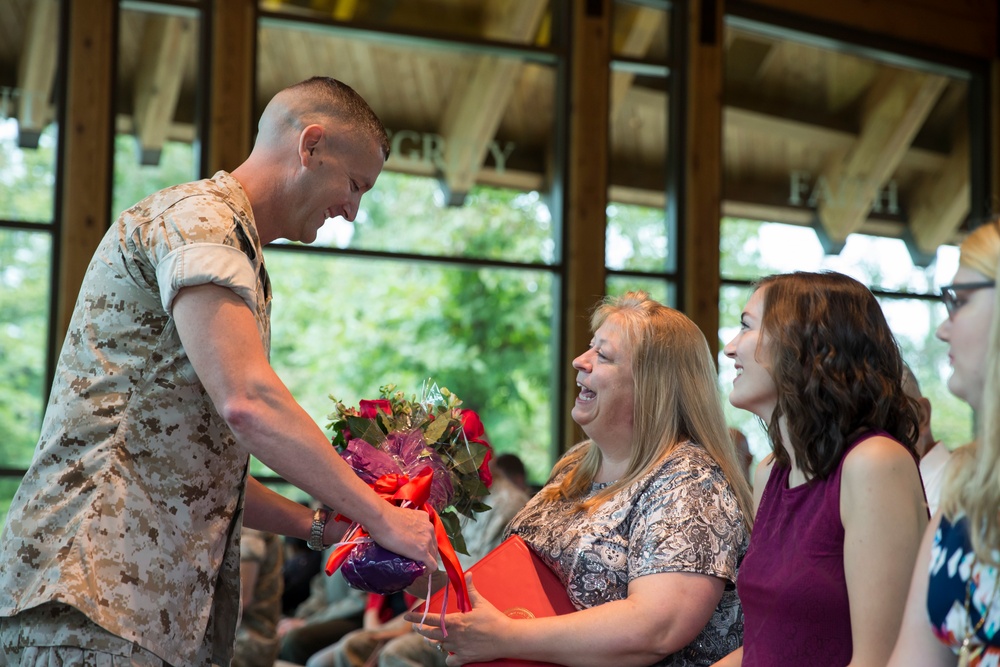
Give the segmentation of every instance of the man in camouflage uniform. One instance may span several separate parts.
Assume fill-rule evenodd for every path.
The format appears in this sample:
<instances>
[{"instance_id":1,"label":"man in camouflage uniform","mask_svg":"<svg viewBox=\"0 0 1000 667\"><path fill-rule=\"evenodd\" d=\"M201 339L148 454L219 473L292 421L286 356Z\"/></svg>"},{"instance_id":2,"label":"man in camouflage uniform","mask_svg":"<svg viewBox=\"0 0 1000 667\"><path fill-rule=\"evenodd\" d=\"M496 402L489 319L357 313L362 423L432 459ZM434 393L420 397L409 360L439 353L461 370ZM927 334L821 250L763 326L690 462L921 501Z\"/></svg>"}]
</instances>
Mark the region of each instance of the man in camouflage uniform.
<instances>
[{"instance_id":1,"label":"man in camouflage uniform","mask_svg":"<svg viewBox=\"0 0 1000 667\"><path fill-rule=\"evenodd\" d=\"M229 665L239 609L240 525L332 543L342 532L307 508L268 490L246 473L250 454L337 512L363 523L384 547L434 565L433 530L425 514L386 504L355 476L274 373L268 362L270 289L262 248L278 238L312 243L327 217L354 219L362 194L373 186L389 150L384 128L364 101L348 87L332 79L317 77L280 91L264 110L252 155L232 172L157 192L122 214L103 239L88 269L60 358L39 441L30 467L14 499L0 541L0 642L10 664Z\"/></svg>"}]
</instances>

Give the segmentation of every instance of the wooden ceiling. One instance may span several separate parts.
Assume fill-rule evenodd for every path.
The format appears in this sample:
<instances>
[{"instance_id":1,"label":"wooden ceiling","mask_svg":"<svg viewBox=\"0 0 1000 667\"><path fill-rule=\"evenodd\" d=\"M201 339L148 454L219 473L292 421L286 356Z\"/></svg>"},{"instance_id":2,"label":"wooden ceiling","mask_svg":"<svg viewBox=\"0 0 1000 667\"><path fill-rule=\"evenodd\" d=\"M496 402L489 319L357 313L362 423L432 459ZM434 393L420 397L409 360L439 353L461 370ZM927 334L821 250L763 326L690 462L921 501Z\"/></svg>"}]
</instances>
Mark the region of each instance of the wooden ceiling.
<instances>
[{"instance_id":1,"label":"wooden ceiling","mask_svg":"<svg viewBox=\"0 0 1000 667\"><path fill-rule=\"evenodd\" d=\"M956 237L969 215L969 84L963 78L890 66L856 54L773 37L729 26L725 34L723 214L818 226L834 246L856 231L894 236L908 234L925 253ZM552 170L553 130L556 121L555 70L551 64L552 21L549 0L265 0L258 40L257 111L281 87L318 73L329 73L357 88L379 114L397 139L387 169L438 177L453 204L476 183L545 190ZM660 207L664 205L668 95L667 90L668 14L645 5L615 4L611 48L624 64L612 73L610 148L611 199ZM118 130L136 135L144 162L155 163L165 140L192 141L199 77L204 75L198 55L198 19L180 10L151 14L149 4L126 5L120 16L117 110ZM41 130L54 119L53 90L57 60L59 0L0 0L0 91L0 110L18 119L22 146L33 146ZM402 32L531 47L529 58L499 48L486 55L455 44L400 38ZM390 33L367 32L359 38L342 28L351 21ZM296 18L340 21L333 27L293 23Z\"/></svg>"}]
</instances>

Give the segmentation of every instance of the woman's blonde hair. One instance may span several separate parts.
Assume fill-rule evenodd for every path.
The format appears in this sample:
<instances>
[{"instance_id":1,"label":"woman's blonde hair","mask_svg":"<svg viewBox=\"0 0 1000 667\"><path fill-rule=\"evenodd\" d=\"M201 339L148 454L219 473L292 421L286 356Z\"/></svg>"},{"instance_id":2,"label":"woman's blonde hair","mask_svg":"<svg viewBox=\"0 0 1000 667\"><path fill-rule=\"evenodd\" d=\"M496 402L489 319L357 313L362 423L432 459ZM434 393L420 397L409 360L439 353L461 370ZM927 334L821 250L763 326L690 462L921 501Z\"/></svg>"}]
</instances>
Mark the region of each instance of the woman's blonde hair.
<instances>
[{"instance_id":1,"label":"woman's blonde hair","mask_svg":"<svg viewBox=\"0 0 1000 667\"><path fill-rule=\"evenodd\" d=\"M949 466L949 474L942 492L941 510L952 522L964 514L967 518L970 541L977 558L982 562L994 565L1000 565L993 552L1000 549L1000 290L995 289L994 306L988 341L984 391L980 409L977 415L977 439L970 444L957 450ZM960 266L972 269L996 281L1000 276L1000 217L996 217L972 231L960 246Z\"/></svg>"},{"instance_id":2,"label":"woman's blonde hair","mask_svg":"<svg viewBox=\"0 0 1000 667\"><path fill-rule=\"evenodd\" d=\"M610 319L619 327L625 343L631 349L634 384L633 433L630 461L626 472L621 478L581 504L583 508L591 510L651 471L680 444L688 440L704 448L720 467L734 493L748 528L752 523L751 492L726 425L718 386L716 369L708 343L699 328L686 316L649 298L647 293L639 291L607 298L596 307L591 318L591 327L594 332ZM601 464L601 451L591 441L562 457L553 470L553 477L563 470L569 470L559 484L544 491L548 498L581 498L589 491Z\"/></svg>"}]
</instances>

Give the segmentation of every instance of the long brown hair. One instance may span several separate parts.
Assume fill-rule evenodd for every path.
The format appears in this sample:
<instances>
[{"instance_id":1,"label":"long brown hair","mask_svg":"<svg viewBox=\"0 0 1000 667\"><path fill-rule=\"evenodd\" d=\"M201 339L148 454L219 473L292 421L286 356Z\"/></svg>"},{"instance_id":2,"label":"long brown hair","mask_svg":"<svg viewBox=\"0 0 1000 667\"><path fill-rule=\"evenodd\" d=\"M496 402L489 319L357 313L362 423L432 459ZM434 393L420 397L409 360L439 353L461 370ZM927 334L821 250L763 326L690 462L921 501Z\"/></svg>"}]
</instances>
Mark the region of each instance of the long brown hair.
<instances>
[{"instance_id":1,"label":"long brown hair","mask_svg":"<svg viewBox=\"0 0 1000 667\"><path fill-rule=\"evenodd\" d=\"M897 343L872 292L859 282L838 272L796 273L767 276L756 285L763 293L762 342L758 353L766 357L777 392L777 403L767 427L777 465L790 465L789 447L794 454L796 463L807 476L825 479L835 470L852 440L869 430L884 430L913 453L919 432L918 406L903 390L903 362ZM790 442L783 441L779 424L783 417Z\"/></svg>"},{"instance_id":2,"label":"long brown hair","mask_svg":"<svg viewBox=\"0 0 1000 667\"><path fill-rule=\"evenodd\" d=\"M631 349L634 384L633 433L629 465L624 476L581 504L588 509L594 508L651 471L680 444L689 440L705 449L721 468L738 502L748 529L752 522L751 490L741 468L725 422L714 363L707 341L698 327L686 316L649 298L648 294L640 291L607 298L594 310L590 326L594 332L611 318L621 329L625 343ZM553 477L563 470L569 470L559 484L542 492L551 498L580 498L588 492L601 465L601 452L595 444L586 442L563 457L553 469Z\"/></svg>"}]
</instances>

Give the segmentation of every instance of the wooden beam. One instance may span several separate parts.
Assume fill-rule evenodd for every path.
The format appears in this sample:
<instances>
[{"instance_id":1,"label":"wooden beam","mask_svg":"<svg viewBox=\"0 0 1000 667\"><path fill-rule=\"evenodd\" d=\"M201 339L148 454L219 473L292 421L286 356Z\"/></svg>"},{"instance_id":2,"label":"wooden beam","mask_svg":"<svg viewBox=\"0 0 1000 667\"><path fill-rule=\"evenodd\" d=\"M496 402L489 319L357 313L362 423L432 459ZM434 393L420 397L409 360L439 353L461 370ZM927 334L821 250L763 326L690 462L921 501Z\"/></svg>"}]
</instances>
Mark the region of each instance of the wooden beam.
<instances>
[{"instance_id":1,"label":"wooden beam","mask_svg":"<svg viewBox=\"0 0 1000 667\"><path fill-rule=\"evenodd\" d=\"M210 175L221 169L232 170L244 161L250 152L254 123L254 101L253 97L255 66L254 48L256 35L255 0L214 0L211 14L210 95L210 108L207 138L206 175Z\"/></svg>"},{"instance_id":2,"label":"wooden beam","mask_svg":"<svg viewBox=\"0 0 1000 667\"><path fill-rule=\"evenodd\" d=\"M910 213L910 231L920 252L932 256L939 246L953 237L968 215L971 207L969 133L967 129L957 131L957 139L950 155L942 169L925 180L924 185L916 190Z\"/></svg>"},{"instance_id":3,"label":"wooden beam","mask_svg":"<svg viewBox=\"0 0 1000 667\"><path fill-rule=\"evenodd\" d=\"M848 154L828 167L821 178L828 194L821 199L818 208L818 217L827 235L835 243L843 243L849 234L858 230L872 208L878 192L892 176L947 83L944 76L895 69L884 71L869 93L866 102L866 110L863 114L859 138Z\"/></svg>"},{"instance_id":4,"label":"wooden beam","mask_svg":"<svg viewBox=\"0 0 1000 667\"><path fill-rule=\"evenodd\" d=\"M772 60L779 44L769 39L761 39L754 35L727 28L725 32L725 43L724 47L726 56L725 64L727 81L753 85L757 82L761 74Z\"/></svg>"},{"instance_id":5,"label":"wooden beam","mask_svg":"<svg viewBox=\"0 0 1000 667\"><path fill-rule=\"evenodd\" d=\"M781 204L768 204L727 198L722 201L722 217L727 218L734 218L786 224L807 227L812 227L814 220L814 215L813 211L799 207ZM881 219L868 219L860 232L868 235L891 238L903 238L905 227L901 222Z\"/></svg>"},{"instance_id":6,"label":"wooden beam","mask_svg":"<svg viewBox=\"0 0 1000 667\"><path fill-rule=\"evenodd\" d=\"M477 179L477 184L499 188L519 190L545 192L549 187L547 177L543 174L532 171L526 171L508 168L499 171L492 167L484 167L479 172ZM399 157L391 155L384 165L384 171L432 178L437 175L436 167L430 162L422 159Z\"/></svg>"},{"instance_id":7,"label":"wooden beam","mask_svg":"<svg viewBox=\"0 0 1000 667\"><path fill-rule=\"evenodd\" d=\"M70 3L70 28L67 47L65 87L65 125L59 130L64 153L61 175L63 186L60 210L60 243L58 299L55 350L59 350L70 320L83 278L92 256L108 228L110 220L111 169L113 140L111 119L113 115L112 96L114 76L113 45L117 39L115 30L118 8L118 0L92 0L86 3Z\"/></svg>"},{"instance_id":8,"label":"wooden beam","mask_svg":"<svg viewBox=\"0 0 1000 667\"><path fill-rule=\"evenodd\" d=\"M769 137L779 137L813 147L820 151L847 151L857 144L860 135L842 129L819 124L810 120L803 120L788 116L782 116L770 111L762 111L729 104L724 107L724 128L742 130ZM901 161L911 168L923 171L938 171L947 158L946 154L933 150L916 147L911 144L907 148Z\"/></svg>"},{"instance_id":9,"label":"wooden beam","mask_svg":"<svg viewBox=\"0 0 1000 667\"><path fill-rule=\"evenodd\" d=\"M453 205L461 204L466 194L475 182L476 174L482 165L490 143L494 138L516 84L522 65L521 61L493 56L479 56L470 79L463 89L453 95L443 115L440 133L445 141L442 183L448 202ZM484 29L484 38L519 43L529 43L534 37L548 4L546 0L509 0L501 6L495 1L487 15L491 17Z\"/></svg>"},{"instance_id":10,"label":"wooden beam","mask_svg":"<svg viewBox=\"0 0 1000 667\"><path fill-rule=\"evenodd\" d=\"M195 43L195 23L189 18L181 16L150 14L146 21L138 67L135 74L134 126L139 146L141 163L145 165L158 165L163 145L167 137L170 124L174 117L183 79L183 68Z\"/></svg>"},{"instance_id":11,"label":"wooden beam","mask_svg":"<svg viewBox=\"0 0 1000 667\"><path fill-rule=\"evenodd\" d=\"M40 136L45 127L54 120L54 108L50 101L56 70L58 38L59 0L36 0L31 4L18 67L18 107L17 111L18 129L18 145L22 148L37 148Z\"/></svg>"},{"instance_id":12,"label":"wooden beam","mask_svg":"<svg viewBox=\"0 0 1000 667\"><path fill-rule=\"evenodd\" d=\"M664 10L638 6L617 5L616 10L619 15L612 41L613 54L627 57L642 58L647 54L658 31L663 23L666 14ZM635 78L634 73L619 71L611 73L611 84L610 111L612 119L616 116Z\"/></svg>"},{"instance_id":13,"label":"wooden beam","mask_svg":"<svg viewBox=\"0 0 1000 667\"><path fill-rule=\"evenodd\" d=\"M724 0L713 0L706 8L701 5L707 0L692 0L688 7L687 91L686 110L687 119L686 134L687 149L684 156L685 188L684 216L680 223L683 227L682 302L684 311L702 330L713 353L718 349L719 327L721 189L723 174L722 151L723 29ZM703 19L712 23L702 26Z\"/></svg>"},{"instance_id":14,"label":"wooden beam","mask_svg":"<svg viewBox=\"0 0 1000 667\"><path fill-rule=\"evenodd\" d=\"M605 248L608 168L611 0L596 0L588 3L570 2L573 39L570 46L569 135L565 222L566 226L565 277L566 309L563 314L564 322L563 394L566 400L561 412L564 428L563 449L580 440L582 434L570 415L577 392L576 372L571 365L573 358L586 348L590 340L589 314L597 301L605 292Z\"/></svg>"}]
</instances>

